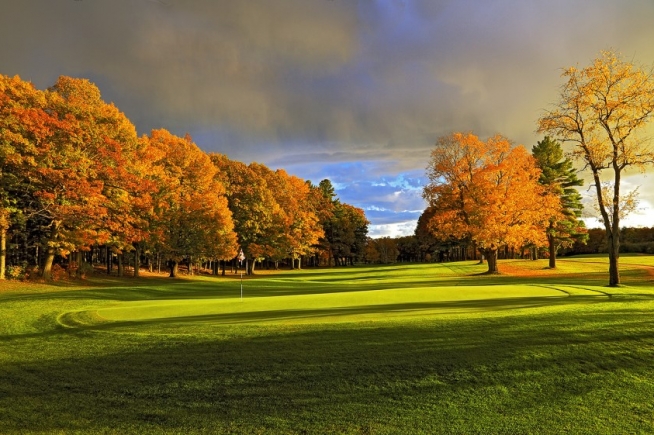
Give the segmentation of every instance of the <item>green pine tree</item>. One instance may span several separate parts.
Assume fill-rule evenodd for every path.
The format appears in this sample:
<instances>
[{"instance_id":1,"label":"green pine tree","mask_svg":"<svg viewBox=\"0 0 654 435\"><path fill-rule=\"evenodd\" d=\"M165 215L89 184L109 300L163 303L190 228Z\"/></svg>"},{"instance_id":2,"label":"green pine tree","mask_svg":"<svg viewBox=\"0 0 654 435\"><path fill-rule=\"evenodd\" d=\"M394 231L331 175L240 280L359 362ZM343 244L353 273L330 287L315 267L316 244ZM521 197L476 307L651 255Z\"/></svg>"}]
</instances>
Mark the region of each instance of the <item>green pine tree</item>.
<instances>
[{"instance_id":1,"label":"green pine tree","mask_svg":"<svg viewBox=\"0 0 654 435\"><path fill-rule=\"evenodd\" d=\"M580 218L583 207L580 194L574 187L583 185L583 180L579 179L570 159L564 156L562 148L559 142L547 136L531 149L542 172L540 179L541 184L549 187L560 196L563 217L559 220L551 220L547 232L549 248L549 268L556 268L556 254L560 247L569 247L576 241L585 243L588 237L584 222Z\"/></svg>"}]
</instances>

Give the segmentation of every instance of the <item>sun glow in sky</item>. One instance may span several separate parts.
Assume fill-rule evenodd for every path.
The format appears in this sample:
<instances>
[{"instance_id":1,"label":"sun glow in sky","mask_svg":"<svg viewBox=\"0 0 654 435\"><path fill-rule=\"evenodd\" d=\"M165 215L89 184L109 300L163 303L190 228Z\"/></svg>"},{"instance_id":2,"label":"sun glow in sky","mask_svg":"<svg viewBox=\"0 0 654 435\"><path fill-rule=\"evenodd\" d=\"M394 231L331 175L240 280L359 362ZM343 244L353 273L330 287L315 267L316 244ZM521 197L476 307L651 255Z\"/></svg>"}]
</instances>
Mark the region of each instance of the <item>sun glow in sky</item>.
<instances>
[{"instance_id":1,"label":"sun glow in sky","mask_svg":"<svg viewBox=\"0 0 654 435\"><path fill-rule=\"evenodd\" d=\"M416 220L426 205L421 196L429 153L437 137L456 131L471 131L483 138L498 132L530 149L541 137L535 134L537 118L557 97L562 67L588 64L602 49L613 48L638 64L654 64L654 3L650 0L486 0L247 0L35 0L2 3L0 17L0 74L17 75L43 89L53 84L59 75L88 78L99 87L105 100L114 102L135 124L141 135L161 126L182 137L187 131L206 152L219 152L246 163L256 161L315 182L329 177L343 201L364 209L371 223L370 236L413 234ZM654 186L651 176L633 174L625 179L625 190L640 186L640 210L624 223L628 225L653 225ZM590 202L592 191L581 189Z\"/></svg>"}]
</instances>

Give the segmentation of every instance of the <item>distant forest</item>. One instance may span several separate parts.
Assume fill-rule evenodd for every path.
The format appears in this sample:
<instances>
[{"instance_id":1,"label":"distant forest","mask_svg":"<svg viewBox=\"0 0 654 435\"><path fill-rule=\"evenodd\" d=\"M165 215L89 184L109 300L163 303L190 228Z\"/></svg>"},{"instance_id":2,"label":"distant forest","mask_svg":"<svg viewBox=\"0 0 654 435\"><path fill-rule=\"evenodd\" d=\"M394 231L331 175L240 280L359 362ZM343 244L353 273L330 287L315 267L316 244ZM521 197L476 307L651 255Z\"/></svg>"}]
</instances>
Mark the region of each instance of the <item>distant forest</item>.
<instances>
[{"instance_id":1,"label":"distant forest","mask_svg":"<svg viewBox=\"0 0 654 435\"><path fill-rule=\"evenodd\" d=\"M434 262L457 261L479 259L479 253L474 251L469 243L461 242L441 243L424 233L394 238L387 237L376 239L369 239L365 253L365 261L371 263L422 262ZM630 228L621 228L621 238L620 253L630 253L654 254L654 228ZM559 248L559 256L569 256L585 254L606 254L608 250L606 239L606 230L598 228L588 229L588 239L585 243L575 242L570 248ZM499 254L499 258L547 258L548 252L546 247L540 248L535 256L532 248L526 247L522 250L503 249Z\"/></svg>"}]
</instances>

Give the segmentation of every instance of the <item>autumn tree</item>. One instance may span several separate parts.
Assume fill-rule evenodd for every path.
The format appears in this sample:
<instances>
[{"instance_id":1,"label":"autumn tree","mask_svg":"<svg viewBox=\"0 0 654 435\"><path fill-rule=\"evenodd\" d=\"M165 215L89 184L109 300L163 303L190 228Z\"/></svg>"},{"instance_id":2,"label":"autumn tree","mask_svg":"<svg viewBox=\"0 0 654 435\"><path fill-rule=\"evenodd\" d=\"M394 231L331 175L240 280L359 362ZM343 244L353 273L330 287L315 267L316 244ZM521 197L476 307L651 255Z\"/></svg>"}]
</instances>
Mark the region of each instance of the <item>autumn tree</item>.
<instances>
[{"instance_id":1,"label":"autumn tree","mask_svg":"<svg viewBox=\"0 0 654 435\"><path fill-rule=\"evenodd\" d=\"M3 226L6 235L8 211L13 207L20 210L25 225L36 228L46 253L43 269L43 277L49 280L52 263L56 253L65 255L79 246L96 240L97 229L105 212L102 182L97 177L97 165L92 155L88 153L86 131L90 127L81 123L81 116L75 115L84 111L75 103L69 103L66 96L53 89L46 91L35 90L31 85L21 82L18 77L11 79L2 77L2 109L1 117L3 170L2 174Z\"/></svg>"},{"instance_id":2,"label":"autumn tree","mask_svg":"<svg viewBox=\"0 0 654 435\"><path fill-rule=\"evenodd\" d=\"M211 154L211 160L218 170L216 178L225 186L229 209L232 213L235 231L238 237L238 243L247 258L247 274L254 273L255 260L274 255L274 244L279 234L279 206L274 197L274 193L269 189L266 181L262 174L263 168L256 164L247 165L243 163L231 160L220 154Z\"/></svg>"},{"instance_id":3,"label":"autumn tree","mask_svg":"<svg viewBox=\"0 0 654 435\"><path fill-rule=\"evenodd\" d=\"M102 221L107 213L107 198L104 193L104 182L99 175L102 171L103 164L91 150L99 148L97 141L111 140L115 132L107 133L98 126L103 122L87 110L86 103L90 100L99 107L105 104L99 99L97 88L83 84L81 97L72 92L63 92L56 86L43 93L42 105L33 107L32 113L39 121L35 123L24 123L30 130L31 148L29 158L30 166L25 174L29 179L30 200L25 211L32 223L40 226L46 255L43 265L43 275L45 279L50 279L50 271L56 254L64 255L102 239ZM60 77L58 84L67 79Z\"/></svg>"},{"instance_id":4,"label":"autumn tree","mask_svg":"<svg viewBox=\"0 0 654 435\"><path fill-rule=\"evenodd\" d=\"M574 188L583 185L583 181L579 178L571 160L564 156L560 143L547 136L532 148L532 154L535 158L538 166L541 170L540 183L545 186L553 193L559 197L561 205L561 214L559 219L552 218L546 231L549 251L549 268L555 268L557 252L560 247L570 247L576 242L584 242L588 237L584 222L580 218L583 208L581 194Z\"/></svg>"},{"instance_id":5,"label":"autumn tree","mask_svg":"<svg viewBox=\"0 0 654 435\"><path fill-rule=\"evenodd\" d=\"M12 78L0 74L0 262L0 279L5 279L6 253L8 230L15 222L15 215L22 212L28 200L23 204L19 204L20 199L29 196L31 189L29 180L31 171L34 167L34 157L38 152L37 143L50 135L50 126L55 122L44 109L46 100L43 92L37 90L29 83L23 81L17 76Z\"/></svg>"},{"instance_id":6,"label":"autumn tree","mask_svg":"<svg viewBox=\"0 0 654 435\"><path fill-rule=\"evenodd\" d=\"M176 276L179 263L182 259L187 259L191 265L193 257L231 258L236 255L236 236L233 231L234 226L225 194L225 189L216 176L217 168L212 164L211 159L194 144L188 135L184 138L178 137L163 129L152 131L149 140L151 145L160 151L160 159L154 163L162 168L156 176L159 190L155 196L155 202L157 209L157 236L155 240L158 247L168 260L171 278Z\"/></svg>"},{"instance_id":7,"label":"autumn tree","mask_svg":"<svg viewBox=\"0 0 654 435\"><path fill-rule=\"evenodd\" d=\"M366 263L375 263L379 262L381 257L377 247L375 239L368 237L364 250L364 259Z\"/></svg>"},{"instance_id":8,"label":"autumn tree","mask_svg":"<svg viewBox=\"0 0 654 435\"><path fill-rule=\"evenodd\" d=\"M283 170L279 169L275 171L269 171L266 175L268 188L274 193L274 197L279 207L278 218L281 225L278 229L280 233L275 249L282 255L290 258L291 268L301 268L301 257L312 253L315 245L325 233L319 223L319 219L310 200L311 196L310 186L303 180L297 177L288 174Z\"/></svg>"},{"instance_id":9,"label":"autumn tree","mask_svg":"<svg viewBox=\"0 0 654 435\"><path fill-rule=\"evenodd\" d=\"M604 51L590 65L582 69L571 67L564 70L563 75L566 81L561 89L558 102L538 120L539 132L545 132L573 144L573 156L583 162L592 175L599 212L606 231L609 254L609 286L620 285L619 260L620 234L620 220L635 201L634 192L625 195L620 191L623 172L630 168L643 170L654 161L654 151L644 133L654 111L654 76L651 69L646 70L622 59L619 55L611 51ZM610 176L611 182L604 183Z\"/></svg>"},{"instance_id":10,"label":"autumn tree","mask_svg":"<svg viewBox=\"0 0 654 435\"><path fill-rule=\"evenodd\" d=\"M119 256L119 274L122 274L122 254L127 251L131 251L147 238L147 222L144 217L151 205L149 199L154 190L154 185L148 181L146 176L150 166L142 151L143 143L138 140L135 128L128 118L111 103L103 102L98 88L88 80L61 76L50 90L61 98L53 100L51 109L60 119L70 123L74 129L68 141L75 145L74 151L90 160L94 164L84 176L101 187L102 210L95 210L94 217L102 220L93 223L94 229L82 238L77 238L75 249L78 253L82 250L87 250L90 244L101 243L111 247ZM134 271L138 273L138 261L136 261Z\"/></svg>"},{"instance_id":11,"label":"autumn tree","mask_svg":"<svg viewBox=\"0 0 654 435\"><path fill-rule=\"evenodd\" d=\"M540 172L534 160L522 146L512 147L508 139L498 134L484 142L471 133L456 133L439 138L432 152L427 172L430 182L425 188L423 194L434 213L429 222L429 228L437 238L450 238L473 241L488 261L488 273L498 273L497 260L498 249L503 246L518 248L530 243L545 245L545 229L551 217L559 212L559 200L538 183Z\"/></svg>"}]
</instances>

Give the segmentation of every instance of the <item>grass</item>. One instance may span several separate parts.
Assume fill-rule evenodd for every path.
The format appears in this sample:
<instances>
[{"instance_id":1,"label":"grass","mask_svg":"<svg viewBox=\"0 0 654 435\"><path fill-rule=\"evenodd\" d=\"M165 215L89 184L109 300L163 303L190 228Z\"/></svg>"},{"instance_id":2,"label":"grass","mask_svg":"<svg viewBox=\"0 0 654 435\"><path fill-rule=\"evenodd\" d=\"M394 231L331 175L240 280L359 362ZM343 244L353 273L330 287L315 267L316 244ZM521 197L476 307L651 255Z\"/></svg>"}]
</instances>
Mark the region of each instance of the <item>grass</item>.
<instances>
[{"instance_id":1,"label":"grass","mask_svg":"<svg viewBox=\"0 0 654 435\"><path fill-rule=\"evenodd\" d=\"M240 281L236 276L169 280L164 278L118 279L95 277L87 282L59 285L3 283L0 292L0 433L257 433L434 434L650 433L654 432L654 316L654 256L621 257L624 287L607 288L606 259L595 257L560 258L557 270L548 270L546 261L500 260L501 276L478 276L486 268L472 262L308 270L265 274L244 280L244 300L240 300Z\"/></svg>"}]
</instances>

